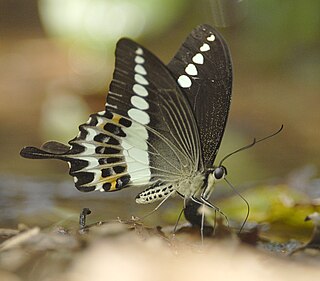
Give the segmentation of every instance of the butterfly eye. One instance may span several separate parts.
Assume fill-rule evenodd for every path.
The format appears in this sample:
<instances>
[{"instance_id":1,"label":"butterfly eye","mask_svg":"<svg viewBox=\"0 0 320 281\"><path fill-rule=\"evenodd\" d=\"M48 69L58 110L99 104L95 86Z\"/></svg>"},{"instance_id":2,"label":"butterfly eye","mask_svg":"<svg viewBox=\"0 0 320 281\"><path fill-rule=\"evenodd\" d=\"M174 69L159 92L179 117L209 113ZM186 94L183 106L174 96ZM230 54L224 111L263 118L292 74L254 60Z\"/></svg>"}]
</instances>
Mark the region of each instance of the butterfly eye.
<instances>
[{"instance_id":1,"label":"butterfly eye","mask_svg":"<svg viewBox=\"0 0 320 281\"><path fill-rule=\"evenodd\" d=\"M218 180L223 178L226 174L226 172L224 168L225 167L220 166L222 167L217 167L214 171L213 173L215 178L216 179Z\"/></svg>"}]
</instances>

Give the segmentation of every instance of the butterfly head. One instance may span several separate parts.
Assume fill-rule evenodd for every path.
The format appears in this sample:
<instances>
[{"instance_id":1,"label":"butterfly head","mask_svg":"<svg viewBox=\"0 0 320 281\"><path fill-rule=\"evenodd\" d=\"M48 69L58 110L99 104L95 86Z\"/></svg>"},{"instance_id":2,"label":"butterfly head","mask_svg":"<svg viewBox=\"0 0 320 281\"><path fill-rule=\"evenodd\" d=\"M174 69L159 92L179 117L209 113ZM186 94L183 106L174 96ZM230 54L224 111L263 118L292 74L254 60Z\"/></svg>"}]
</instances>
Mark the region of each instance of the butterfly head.
<instances>
[{"instance_id":1,"label":"butterfly head","mask_svg":"<svg viewBox=\"0 0 320 281\"><path fill-rule=\"evenodd\" d=\"M221 165L217 166L213 166L213 168L208 169L206 176L206 180L208 181L208 185L215 184L215 183L220 181L224 179L227 174L227 170L225 166Z\"/></svg>"},{"instance_id":2,"label":"butterfly head","mask_svg":"<svg viewBox=\"0 0 320 281\"><path fill-rule=\"evenodd\" d=\"M202 194L204 198L209 198L211 193L213 190L216 183L219 182L225 178L227 174L227 170L225 166L221 165L217 166L213 166L215 167L208 169L206 175L204 183L203 188Z\"/></svg>"},{"instance_id":3,"label":"butterfly head","mask_svg":"<svg viewBox=\"0 0 320 281\"><path fill-rule=\"evenodd\" d=\"M221 165L222 166L214 167L211 171L212 175L215 182L217 182L223 179L224 179L227 174L227 170L225 166Z\"/></svg>"}]
</instances>

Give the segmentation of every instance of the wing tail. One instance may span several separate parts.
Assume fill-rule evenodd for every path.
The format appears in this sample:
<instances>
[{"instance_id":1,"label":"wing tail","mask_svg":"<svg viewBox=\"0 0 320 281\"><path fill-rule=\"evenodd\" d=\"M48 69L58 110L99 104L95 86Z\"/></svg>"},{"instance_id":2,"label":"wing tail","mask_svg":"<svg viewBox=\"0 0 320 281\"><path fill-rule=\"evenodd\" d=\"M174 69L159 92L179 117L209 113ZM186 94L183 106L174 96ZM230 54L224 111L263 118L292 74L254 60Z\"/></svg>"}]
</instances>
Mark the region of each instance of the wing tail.
<instances>
[{"instance_id":1,"label":"wing tail","mask_svg":"<svg viewBox=\"0 0 320 281\"><path fill-rule=\"evenodd\" d=\"M34 159L46 159L55 158L59 158L58 155L44 151L44 150L34 147L25 147L20 151L20 155L25 158Z\"/></svg>"},{"instance_id":2,"label":"wing tail","mask_svg":"<svg viewBox=\"0 0 320 281\"><path fill-rule=\"evenodd\" d=\"M23 148L20 152L20 155L25 158L34 159L56 159L65 160L65 154L68 150L69 152L69 147L60 143L52 141L44 144L43 144L41 148L32 147L28 146Z\"/></svg>"}]
</instances>

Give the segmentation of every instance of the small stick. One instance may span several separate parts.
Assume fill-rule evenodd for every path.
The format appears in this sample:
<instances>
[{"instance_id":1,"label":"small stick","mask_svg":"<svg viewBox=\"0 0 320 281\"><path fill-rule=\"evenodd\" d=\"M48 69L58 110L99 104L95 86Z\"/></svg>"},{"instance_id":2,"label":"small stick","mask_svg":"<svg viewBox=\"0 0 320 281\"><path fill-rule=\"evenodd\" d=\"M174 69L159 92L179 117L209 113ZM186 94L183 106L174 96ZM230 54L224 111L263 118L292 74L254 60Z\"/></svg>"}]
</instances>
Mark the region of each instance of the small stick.
<instances>
[{"instance_id":1,"label":"small stick","mask_svg":"<svg viewBox=\"0 0 320 281\"><path fill-rule=\"evenodd\" d=\"M84 230L86 226L86 219L87 215L91 214L91 210L88 208L83 208L82 212L80 213L79 222L80 227L80 231L84 231Z\"/></svg>"}]
</instances>

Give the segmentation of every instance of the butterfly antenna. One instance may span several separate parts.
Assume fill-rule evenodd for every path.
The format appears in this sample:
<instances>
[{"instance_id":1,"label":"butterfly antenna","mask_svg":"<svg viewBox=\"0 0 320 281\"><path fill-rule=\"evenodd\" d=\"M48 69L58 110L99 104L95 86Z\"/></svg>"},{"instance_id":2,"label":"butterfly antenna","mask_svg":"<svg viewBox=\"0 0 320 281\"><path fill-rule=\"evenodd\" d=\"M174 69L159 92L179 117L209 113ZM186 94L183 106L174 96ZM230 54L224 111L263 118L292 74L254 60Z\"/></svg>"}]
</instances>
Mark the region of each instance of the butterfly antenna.
<instances>
[{"instance_id":1,"label":"butterfly antenna","mask_svg":"<svg viewBox=\"0 0 320 281\"><path fill-rule=\"evenodd\" d=\"M260 142L264 141L270 138L275 136L281 132L284 126L283 123L281 126L276 132L269 135L263 138L257 140L255 137L253 140L253 142L248 145L247 145L236 150L227 155L220 161L219 166L220 167L225 160L231 156L239 152L247 149L252 147L256 144Z\"/></svg>"},{"instance_id":2,"label":"butterfly antenna","mask_svg":"<svg viewBox=\"0 0 320 281\"><path fill-rule=\"evenodd\" d=\"M250 144L240 148L234 151L227 155L220 161L219 166L220 167L221 167L223 162L228 158L233 155L239 152L247 149L255 145L257 141L256 140L254 137L252 144L251 142Z\"/></svg>"},{"instance_id":3,"label":"butterfly antenna","mask_svg":"<svg viewBox=\"0 0 320 281\"><path fill-rule=\"evenodd\" d=\"M238 233L239 234L241 233L244 227L244 226L248 219L250 212L250 206L248 202L236 189L225 177L224 179L231 189L244 201L247 207L247 212L244 220L242 224Z\"/></svg>"}]
</instances>

